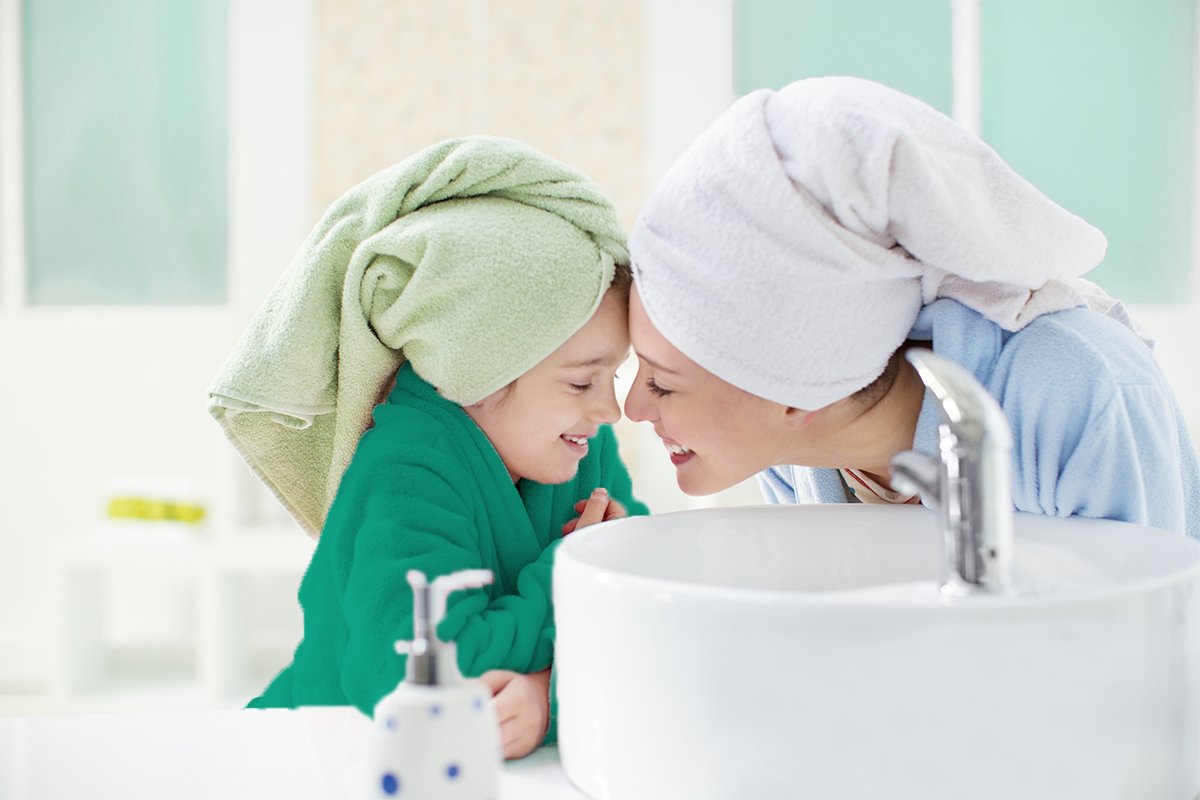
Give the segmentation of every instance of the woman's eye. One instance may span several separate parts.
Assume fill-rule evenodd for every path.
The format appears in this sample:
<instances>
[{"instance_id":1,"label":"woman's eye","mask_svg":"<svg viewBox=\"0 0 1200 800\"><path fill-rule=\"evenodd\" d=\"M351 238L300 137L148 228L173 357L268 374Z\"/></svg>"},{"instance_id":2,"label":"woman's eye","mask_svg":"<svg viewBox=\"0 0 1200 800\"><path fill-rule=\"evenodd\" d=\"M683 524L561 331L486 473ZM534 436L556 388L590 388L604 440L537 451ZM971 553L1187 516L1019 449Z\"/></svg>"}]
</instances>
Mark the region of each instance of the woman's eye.
<instances>
[{"instance_id":1,"label":"woman's eye","mask_svg":"<svg viewBox=\"0 0 1200 800\"><path fill-rule=\"evenodd\" d=\"M646 382L647 388L653 394L660 397L664 397L671 394L671 391L663 388L657 384L653 378L648 378Z\"/></svg>"},{"instance_id":2,"label":"woman's eye","mask_svg":"<svg viewBox=\"0 0 1200 800\"><path fill-rule=\"evenodd\" d=\"M591 388L592 384L591 383L583 384L576 384L572 383L570 385L573 390L577 392L581 393Z\"/></svg>"}]
</instances>

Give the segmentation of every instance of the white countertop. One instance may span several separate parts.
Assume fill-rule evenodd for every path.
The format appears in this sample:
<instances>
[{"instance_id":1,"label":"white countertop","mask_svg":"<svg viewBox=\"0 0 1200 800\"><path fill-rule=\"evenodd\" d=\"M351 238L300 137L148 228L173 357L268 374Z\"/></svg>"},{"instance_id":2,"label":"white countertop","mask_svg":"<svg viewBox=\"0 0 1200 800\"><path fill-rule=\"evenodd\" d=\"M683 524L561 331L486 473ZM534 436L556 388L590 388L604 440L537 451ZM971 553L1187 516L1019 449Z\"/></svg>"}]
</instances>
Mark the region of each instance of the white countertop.
<instances>
[{"instance_id":1,"label":"white countertop","mask_svg":"<svg viewBox=\"0 0 1200 800\"><path fill-rule=\"evenodd\" d=\"M0 797L4 800L55 800L71 798L130 800L137 798L184 798L324 800L353 799L352 788L359 777L370 721L352 708L308 708L297 710L164 712L158 713L39 716L0 718ZM586 800L586 796L571 785L560 767L557 749L548 746L519 761L506 763L501 779L501 800Z\"/></svg>"}]
</instances>

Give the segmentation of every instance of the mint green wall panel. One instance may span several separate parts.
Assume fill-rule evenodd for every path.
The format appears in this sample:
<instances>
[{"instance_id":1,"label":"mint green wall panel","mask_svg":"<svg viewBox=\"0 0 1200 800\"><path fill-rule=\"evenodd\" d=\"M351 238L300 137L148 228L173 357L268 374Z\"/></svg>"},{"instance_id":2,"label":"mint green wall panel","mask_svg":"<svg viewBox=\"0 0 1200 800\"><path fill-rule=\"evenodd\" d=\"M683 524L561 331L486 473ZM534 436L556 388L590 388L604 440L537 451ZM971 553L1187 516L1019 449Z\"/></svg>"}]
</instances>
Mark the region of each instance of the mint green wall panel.
<instances>
[{"instance_id":1,"label":"mint green wall panel","mask_svg":"<svg viewBox=\"0 0 1200 800\"><path fill-rule=\"evenodd\" d=\"M762 87L777 88L800 78L824 75L850 75L872 79L920 98L945 113L950 113L952 96L950 0L734 0L734 44L735 88L739 95Z\"/></svg>"},{"instance_id":2,"label":"mint green wall panel","mask_svg":"<svg viewBox=\"0 0 1200 800\"><path fill-rule=\"evenodd\" d=\"M23 7L23 86L27 301L33 304L213 304L225 301L227 290L227 8L224 0L25 0Z\"/></svg>"},{"instance_id":3,"label":"mint green wall panel","mask_svg":"<svg viewBox=\"0 0 1200 800\"><path fill-rule=\"evenodd\" d=\"M1195 98L1197 2L1188 0L983 0L981 10L982 134L1021 173L1058 202L1102 229L1110 239L1107 258L1089 277L1117 296L1132 302L1184 302L1193 296L1192 237L1198 211L1194 206L1195 154L1197 139Z\"/></svg>"}]
</instances>

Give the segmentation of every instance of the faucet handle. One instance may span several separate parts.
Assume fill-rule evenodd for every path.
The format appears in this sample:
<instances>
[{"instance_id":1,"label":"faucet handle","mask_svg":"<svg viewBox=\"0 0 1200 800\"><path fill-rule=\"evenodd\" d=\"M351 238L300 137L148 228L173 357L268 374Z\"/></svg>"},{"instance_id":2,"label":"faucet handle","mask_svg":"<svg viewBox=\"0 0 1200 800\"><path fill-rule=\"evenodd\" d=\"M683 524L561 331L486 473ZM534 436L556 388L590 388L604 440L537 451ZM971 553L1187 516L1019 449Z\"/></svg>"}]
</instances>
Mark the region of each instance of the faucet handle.
<instances>
[{"instance_id":1,"label":"faucet handle","mask_svg":"<svg viewBox=\"0 0 1200 800\"><path fill-rule=\"evenodd\" d=\"M437 627L445 615L448 595L455 591L482 587L493 582L493 573L487 569L464 570L439 577L430 582L422 571L412 569L407 573L406 578L413 592L414 632L412 641L395 641L395 649L398 654L409 656L406 666L406 680L419 685L438 685L447 681L462 680L456 662L456 651L453 642L443 642L436 634Z\"/></svg>"},{"instance_id":2,"label":"faucet handle","mask_svg":"<svg viewBox=\"0 0 1200 800\"><path fill-rule=\"evenodd\" d=\"M941 505L940 465L936 458L915 451L909 450L900 452L893 457L890 464L891 469L890 478L892 488L900 492L919 495L926 504L935 509Z\"/></svg>"},{"instance_id":3,"label":"faucet handle","mask_svg":"<svg viewBox=\"0 0 1200 800\"><path fill-rule=\"evenodd\" d=\"M944 422L961 441L980 444L986 441L991 445L1006 448L1012 448L1011 428L999 404L968 371L956 363L927 349L913 348L906 351L905 357L916 369L922 381L938 400Z\"/></svg>"}]
</instances>

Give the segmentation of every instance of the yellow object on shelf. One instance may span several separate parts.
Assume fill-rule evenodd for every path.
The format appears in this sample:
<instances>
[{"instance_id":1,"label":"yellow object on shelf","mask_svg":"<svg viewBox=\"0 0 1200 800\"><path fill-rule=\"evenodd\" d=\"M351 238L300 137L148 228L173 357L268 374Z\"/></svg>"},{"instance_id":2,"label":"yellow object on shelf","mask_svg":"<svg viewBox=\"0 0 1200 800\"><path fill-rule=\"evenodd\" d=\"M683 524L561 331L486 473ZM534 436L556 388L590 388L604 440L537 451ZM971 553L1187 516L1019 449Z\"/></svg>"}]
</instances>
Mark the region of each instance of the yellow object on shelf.
<instances>
[{"instance_id":1,"label":"yellow object on shelf","mask_svg":"<svg viewBox=\"0 0 1200 800\"><path fill-rule=\"evenodd\" d=\"M169 521L191 523L200 523L206 515L206 509L199 504L141 497L118 496L110 499L107 511L108 517L114 519L139 519L153 521Z\"/></svg>"}]
</instances>

